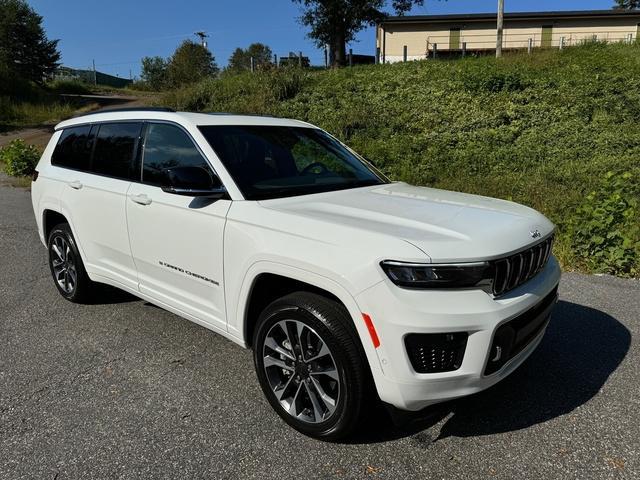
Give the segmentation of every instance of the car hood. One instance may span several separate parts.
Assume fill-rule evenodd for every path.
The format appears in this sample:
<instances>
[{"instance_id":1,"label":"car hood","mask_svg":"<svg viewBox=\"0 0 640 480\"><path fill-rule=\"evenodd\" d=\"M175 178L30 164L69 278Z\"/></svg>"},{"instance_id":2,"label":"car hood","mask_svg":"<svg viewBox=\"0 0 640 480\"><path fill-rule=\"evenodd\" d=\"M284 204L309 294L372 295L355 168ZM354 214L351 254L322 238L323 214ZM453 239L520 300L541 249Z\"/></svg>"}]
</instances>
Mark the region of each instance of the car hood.
<instances>
[{"instance_id":1,"label":"car hood","mask_svg":"<svg viewBox=\"0 0 640 480\"><path fill-rule=\"evenodd\" d=\"M498 258L521 249L551 234L555 226L540 213L532 209L512 202L479 196L409 185L402 182L382 185L261 202L266 207L347 228L389 236L409 242L422 251L434 262L462 262ZM340 229L334 231L334 235L340 235ZM327 230L323 229L322 235L327 235ZM385 256L393 252L384 252Z\"/></svg>"}]
</instances>

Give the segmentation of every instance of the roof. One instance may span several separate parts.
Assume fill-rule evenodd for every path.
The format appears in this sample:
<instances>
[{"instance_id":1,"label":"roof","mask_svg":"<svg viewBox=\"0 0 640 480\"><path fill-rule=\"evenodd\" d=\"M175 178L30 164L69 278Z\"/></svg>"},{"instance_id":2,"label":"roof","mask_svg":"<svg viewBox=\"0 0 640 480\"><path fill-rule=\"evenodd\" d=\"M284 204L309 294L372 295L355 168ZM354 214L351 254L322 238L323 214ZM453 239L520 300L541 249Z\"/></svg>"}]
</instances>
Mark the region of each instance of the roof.
<instances>
[{"instance_id":1,"label":"roof","mask_svg":"<svg viewBox=\"0 0 640 480\"><path fill-rule=\"evenodd\" d=\"M607 18L636 17L640 18L640 10L625 10L611 9L609 10L556 11L536 12L511 12L505 13L504 20L524 20L554 18L572 19L585 18L594 18L603 17ZM497 13L491 13L456 14L442 15L425 15L403 16L390 16L381 22L381 24L387 23L444 22L475 21L495 21Z\"/></svg>"},{"instance_id":2,"label":"roof","mask_svg":"<svg viewBox=\"0 0 640 480\"><path fill-rule=\"evenodd\" d=\"M54 129L58 130L72 126L101 122L120 121L132 120L131 121L155 120L175 122L179 124L189 124L194 126L215 125L256 125L277 126L308 127L313 126L305 122L297 120L254 115L242 115L222 113L211 114L205 113L176 112L168 110L142 108L138 109L127 109L116 111L97 112L79 116L59 123Z\"/></svg>"}]
</instances>

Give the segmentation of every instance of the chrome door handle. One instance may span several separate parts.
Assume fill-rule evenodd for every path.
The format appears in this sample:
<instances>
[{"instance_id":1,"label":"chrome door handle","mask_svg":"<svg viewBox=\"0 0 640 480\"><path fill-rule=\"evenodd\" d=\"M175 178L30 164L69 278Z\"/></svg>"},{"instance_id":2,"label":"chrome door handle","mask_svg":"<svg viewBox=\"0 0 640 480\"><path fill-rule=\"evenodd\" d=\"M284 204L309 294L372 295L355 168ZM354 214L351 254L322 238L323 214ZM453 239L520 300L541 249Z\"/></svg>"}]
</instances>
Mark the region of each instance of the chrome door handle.
<instances>
[{"instance_id":1,"label":"chrome door handle","mask_svg":"<svg viewBox=\"0 0 640 480\"><path fill-rule=\"evenodd\" d=\"M145 194L137 194L139 195L134 195L130 196L130 199L134 202L141 205L148 205L152 203L152 200Z\"/></svg>"},{"instance_id":2,"label":"chrome door handle","mask_svg":"<svg viewBox=\"0 0 640 480\"><path fill-rule=\"evenodd\" d=\"M77 181L72 181L68 183L69 186L74 189L78 190L82 188L83 186L83 184L79 181L75 180Z\"/></svg>"}]
</instances>

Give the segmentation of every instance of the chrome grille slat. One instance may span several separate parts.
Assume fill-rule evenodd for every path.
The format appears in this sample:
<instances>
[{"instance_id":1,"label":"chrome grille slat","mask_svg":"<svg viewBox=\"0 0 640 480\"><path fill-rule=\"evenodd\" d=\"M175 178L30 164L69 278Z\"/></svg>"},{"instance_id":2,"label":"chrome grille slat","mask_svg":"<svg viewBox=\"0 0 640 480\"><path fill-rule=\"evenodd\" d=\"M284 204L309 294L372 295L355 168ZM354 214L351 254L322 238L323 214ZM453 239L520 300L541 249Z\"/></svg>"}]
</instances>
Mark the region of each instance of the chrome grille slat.
<instances>
[{"instance_id":1,"label":"chrome grille slat","mask_svg":"<svg viewBox=\"0 0 640 480\"><path fill-rule=\"evenodd\" d=\"M531 268L533 265L533 254L534 253L529 250L528 250L522 254L524 257L524 273L525 271L524 277L525 281L530 279L533 272Z\"/></svg>"},{"instance_id":2,"label":"chrome grille slat","mask_svg":"<svg viewBox=\"0 0 640 480\"><path fill-rule=\"evenodd\" d=\"M521 285L539 273L546 265L551 255L552 251L553 236L525 250L505 258L493 261L494 273L494 283L493 292L495 296L501 295Z\"/></svg>"},{"instance_id":3,"label":"chrome grille slat","mask_svg":"<svg viewBox=\"0 0 640 480\"><path fill-rule=\"evenodd\" d=\"M547 262L550 256L551 250L552 250L553 238L551 238L546 244L545 257L544 264L546 265Z\"/></svg>"},{"instance_id":4,"label":"chrome grille slat","mask_svg":"<svg viewBox=\"0 0 640 480\"><path fill-rule=\"evenodd\" d=\"M507 290L510 290L516 286L518 282L518 255L510 258L511 272L507 282Z\"/></svg>"},{"instance_id":5,"label":"chrome grille slat","mask_svg":"<svg viewBox=\"0 0 640 480\"><path fill-rule=\"evenodd\" d=\"M539 245L537 248L539 251L539 256L538 265L536 271L537 272L539 272L541 269L543 265L544 260L543 249L543 245Z\"/></svg>"},{"instance_id":6,"label":"chrome grille slat","mask_svg":"<svg viewBox=\"0 0 640 480\"><path fill-rule=\"evenodd\" d=\"M511 269L511 263L509 259L505 259L506 269L505 277L502 286L501 291L504 292L507 288L507 284L509 277Z\"/></svg>"},{"instance_id":7,"label":"chrome grille slat","mask_svg":"<svg viewBox=\"0 0 640 480\"><path fill-rule=\"evenodd\" d=\"M533 262L533 274L531 275L535 275L537 273L539 261L539 251L537 247L533 247L535 248L532 248Z\"/></svg>"},{"instance_id":8,"label":"chrome grille slat","mask_svg":"<svg viewBox=\"0 0 640 480\"><path fill-rule=\"evenodd\" d=\"M518 254L512 257L512 275L510 278L507 289L510 290L516 286L520 284L520 277L522 270L523 259L521 254Z\"/></svg>"},{"instance_id":9,"label":"chrome grille slat","mask_svg":"<svg viewBox=\"0 0 640 480\"><path fill-rule=\"evenodd\" d=\"M519 284L523 282L523 275L525 259L524 254L520 254L518 255L519 261L519 270L517 278L517 284Z\"/></svg>"}]
</instances>

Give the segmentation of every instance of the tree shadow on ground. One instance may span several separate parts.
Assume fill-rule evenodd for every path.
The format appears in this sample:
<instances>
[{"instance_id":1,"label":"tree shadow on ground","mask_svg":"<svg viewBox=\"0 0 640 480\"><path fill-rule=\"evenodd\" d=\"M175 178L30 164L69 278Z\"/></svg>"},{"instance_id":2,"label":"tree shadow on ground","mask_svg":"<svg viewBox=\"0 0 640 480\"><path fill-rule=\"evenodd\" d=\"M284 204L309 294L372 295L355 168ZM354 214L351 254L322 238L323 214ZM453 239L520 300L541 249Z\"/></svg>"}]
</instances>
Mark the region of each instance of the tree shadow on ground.
<instances>
[{"instance_id":1,"label":"tree shadow on ground","mask_svg":"<svg viewBox=\"0 0 640 480\"><path fill-rule=\"evenodd\" d=\"M631 335L628 329L614 318L598 310L561 300L556 307L545 336L538 348L522 366L506 379L484 392L429 408L417 415L415 419L403 427L389 426L382 431L369 426L350 443L377 443L414 435L417 442L427 445L436 440L452 436L467 437L495 434L520 430L569 413L595 396L623 360L630 347ZM423 432L448 416L437 438Z\"/></svg>"}]
</instances>

